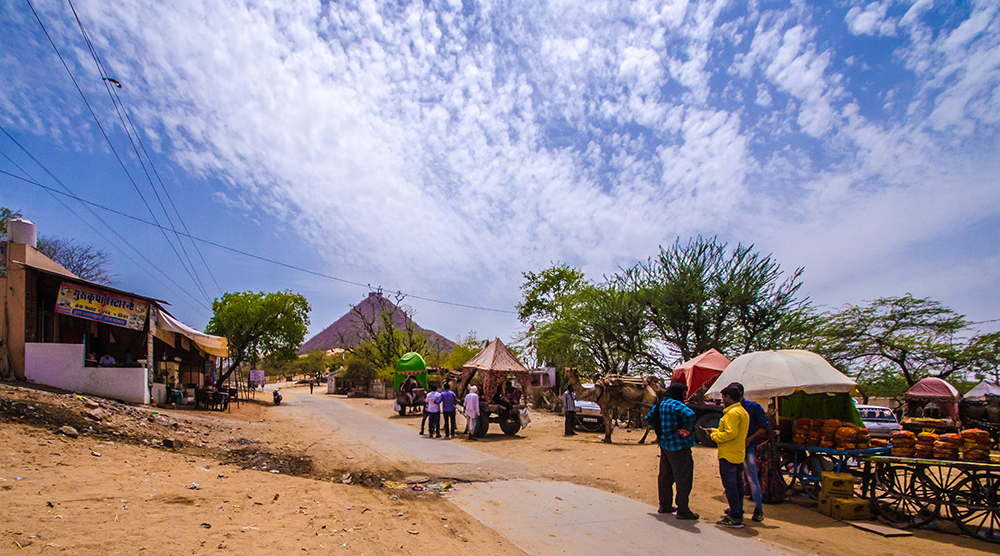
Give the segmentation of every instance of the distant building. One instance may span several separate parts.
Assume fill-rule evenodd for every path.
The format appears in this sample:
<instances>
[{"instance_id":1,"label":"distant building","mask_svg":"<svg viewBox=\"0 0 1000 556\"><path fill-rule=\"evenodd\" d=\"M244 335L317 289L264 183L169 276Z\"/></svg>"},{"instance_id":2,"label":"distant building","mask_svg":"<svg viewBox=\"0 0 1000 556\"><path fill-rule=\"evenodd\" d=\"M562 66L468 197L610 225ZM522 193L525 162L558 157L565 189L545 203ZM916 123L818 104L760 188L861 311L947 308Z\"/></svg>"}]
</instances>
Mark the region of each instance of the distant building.
<instances>
[{"instance_id":1,"label":"distant building","mask_svg":"<svg viewBox=\"0 0 1000 556\"><path fill-rule=\"evenodd\" d=\"M214 374L218 357L228 357L227 339L202 333L178 321L165 310L159 300L83 280L37 251L34 224L22 219L12 219L8 226L8 242L0 244L0 285L4 293L0 297L0 375L82 393L86 393L133 403L164 402L168 385L178 385L187 397L194 398L194 389L204 386L206 373Z\"/></svg>"}]
</instances>

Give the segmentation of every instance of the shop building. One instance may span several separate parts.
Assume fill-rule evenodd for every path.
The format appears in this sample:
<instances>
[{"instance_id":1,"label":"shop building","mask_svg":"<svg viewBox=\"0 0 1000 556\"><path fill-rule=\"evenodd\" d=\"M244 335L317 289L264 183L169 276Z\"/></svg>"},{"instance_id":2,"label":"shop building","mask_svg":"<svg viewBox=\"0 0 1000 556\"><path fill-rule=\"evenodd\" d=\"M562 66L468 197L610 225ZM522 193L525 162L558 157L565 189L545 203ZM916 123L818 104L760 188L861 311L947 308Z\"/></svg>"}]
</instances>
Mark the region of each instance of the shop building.
<instances>
[{"instance_id":1,"label":"shop building","mask_svg":"<svg viewBox=\"0 0 1000 556\"><path fill-rule=\"evenodd\" d=\"M24 219L12 219L8 224L8 241L0 244L0 285L4 293L0 298L0 376L135 403L164 402L171 385L184 393L183 398L193 399L195 390L204 387L207 377L213 377L219 357L228 357L227 339L202 333L178 321L164 307L164 301L83 280L37 251L35 226Z\"/></svg>"}]
</instances>

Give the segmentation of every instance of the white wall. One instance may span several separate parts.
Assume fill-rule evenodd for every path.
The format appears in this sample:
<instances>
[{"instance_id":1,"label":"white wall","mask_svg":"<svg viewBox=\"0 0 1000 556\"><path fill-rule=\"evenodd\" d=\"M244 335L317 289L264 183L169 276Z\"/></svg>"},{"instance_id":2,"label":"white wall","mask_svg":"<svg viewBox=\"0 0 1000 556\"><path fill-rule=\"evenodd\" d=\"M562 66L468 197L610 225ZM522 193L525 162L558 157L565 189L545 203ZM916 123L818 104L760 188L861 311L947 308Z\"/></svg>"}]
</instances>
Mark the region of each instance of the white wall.
<instances>
[{"instance_id":1,"label":"white wall","mask_svg":"<svg viewBox=\"0 0 1000 556\"><path fill-rule=\"evenodd\" d=\"M47 385L75 392L85 393L131 403L149 403L149 391L147 385L147 372L145 368L84 367L84 344L25 343L25 378L29 381Z\"/></svg>"}]
</instances>

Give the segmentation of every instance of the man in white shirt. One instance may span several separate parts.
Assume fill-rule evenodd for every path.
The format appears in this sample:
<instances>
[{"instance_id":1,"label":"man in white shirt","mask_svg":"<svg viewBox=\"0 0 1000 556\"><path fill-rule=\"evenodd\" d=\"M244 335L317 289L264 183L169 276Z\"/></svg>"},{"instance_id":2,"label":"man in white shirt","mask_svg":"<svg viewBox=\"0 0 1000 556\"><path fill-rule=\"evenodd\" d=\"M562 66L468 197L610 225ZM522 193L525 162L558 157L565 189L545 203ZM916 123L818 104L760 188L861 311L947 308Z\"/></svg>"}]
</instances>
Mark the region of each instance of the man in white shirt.
<instances>
[{"instance_id":1,"label":"man in white shirt","mask_svg":"<svg viewBox=\"0 0 1000 556\"><path fill-rule=\"evenodd\" d=\"M477 427L479 412L479 399L476 386L471 386L469 392L465 397L463 402L464 414L467 420L467 431L470 438L475 439L474 433Z\"/></svg>"},{"instance_id":2,"label":"man in white shirt","mask_svg":"<svg viewBox=\"0 0 1000 556\"><path fill-rule=\"evenodd\" d=\"M438 388L429 392L426 396L428 419L428 437L431 438L435 437L440 438L440 386Z\"/></svg>"},{"instance_id":3,"label":"man in white shirt","mask_svg":"<svg viewBox=\"0 0 1000 556\"><path fill-rule=\"evenodd\" d=\"M110 354L106 354L102 356L99 362L99 366L104 367L111 367L116 365L116 360Z\"/></svg>"}]
</instances>

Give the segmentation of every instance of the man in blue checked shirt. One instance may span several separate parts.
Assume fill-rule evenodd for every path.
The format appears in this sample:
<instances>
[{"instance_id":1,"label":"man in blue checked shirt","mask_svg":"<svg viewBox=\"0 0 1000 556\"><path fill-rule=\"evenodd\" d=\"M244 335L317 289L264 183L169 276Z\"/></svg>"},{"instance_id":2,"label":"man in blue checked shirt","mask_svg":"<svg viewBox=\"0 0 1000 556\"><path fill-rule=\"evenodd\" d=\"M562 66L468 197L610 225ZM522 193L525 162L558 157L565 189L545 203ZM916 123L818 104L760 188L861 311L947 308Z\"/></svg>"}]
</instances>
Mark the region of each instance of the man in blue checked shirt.
<instances>
[{"instance_id":1,"label":"man in blue checked shirt","mask_svg":"<svg viewBox=\"0 0 1000 556\"><path fill-rule=\"evenodd\" d=\"M669 386L663 399L654 406L645 419L658 435L660 448L658 483L659 513L675 513L678 520L696 520L700 517L689 509L689 499L693 483L693 462L692 449L694 442L695 413L683 403L687 392L687 386L682 383L676 383ZM675 482L677 489L675 507L672 502L674 498L673 493Z\"/></svg>"}]
</instances>

